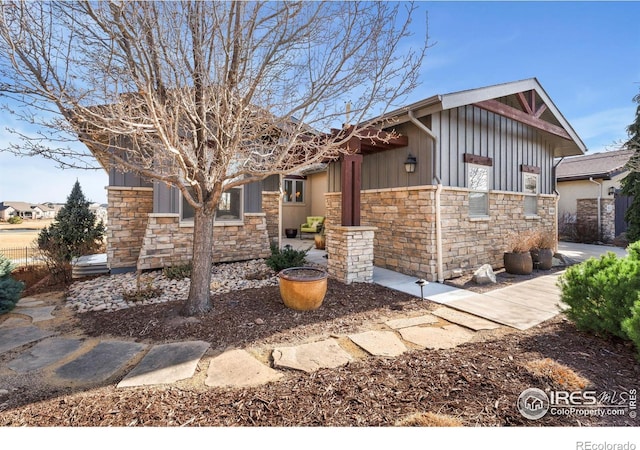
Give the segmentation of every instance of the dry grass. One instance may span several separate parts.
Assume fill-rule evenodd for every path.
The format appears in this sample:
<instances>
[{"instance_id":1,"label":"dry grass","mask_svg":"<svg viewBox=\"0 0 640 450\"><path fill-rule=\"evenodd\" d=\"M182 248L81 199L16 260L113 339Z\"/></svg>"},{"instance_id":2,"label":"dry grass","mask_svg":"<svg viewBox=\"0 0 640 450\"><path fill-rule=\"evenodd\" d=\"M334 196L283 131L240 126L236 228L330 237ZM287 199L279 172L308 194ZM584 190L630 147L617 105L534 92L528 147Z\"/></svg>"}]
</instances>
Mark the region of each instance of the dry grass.
<instances>
[{"instance_id":1,"label":"dry grass","mask_svg":"<svg viewBox=\"0 0 640 450\"><path fill-rule=\"evenodd\" d=\"M41 229L51 224L53 220L51 219L44 219L40 220L26 220L19 224L12 225L5 222L0 222L0 248L19 248L31 246L36 239ZM14 230L17 229L28 229L28 231L12 232L6 232L3 230Z\"/></svg>"},{"instance_id":2,"label":"dry grass","mask_svg":"<svg viewBox=\"0 0 640 450\"><path fill-rule=\"evenodd\" d=\"M39 231L20 232L12 233L4 233L0 231L0 248L18 248L31 247L35 242L37 238Z\"/></svg>"},{"instance_id":3,"label":"dry grass","mask_svg":"<svg viewBox=\"0 0 640 450\"><path fill-rule=\"evenodd\" d=\"M424 413L416 413L408 416L396 422L394 426L405 427L460 427L465 425L461 421L453 417L446 415L438 414L430 412L426 412Z\"/></svg>"},{"instance_id":4,"label":"dry grass","mask_svg":"<svg viewBox=\"0 0 640 450\"><path fill-rule=\"evenodd\" d=\"M591 382L578 374L570 368L559 363L549 358L545 358L528 362L525 366L528 371L535 376L549 379L556 384L568 390L574 391L581 390L587 387Z\"/></svg>"}]
</instances>

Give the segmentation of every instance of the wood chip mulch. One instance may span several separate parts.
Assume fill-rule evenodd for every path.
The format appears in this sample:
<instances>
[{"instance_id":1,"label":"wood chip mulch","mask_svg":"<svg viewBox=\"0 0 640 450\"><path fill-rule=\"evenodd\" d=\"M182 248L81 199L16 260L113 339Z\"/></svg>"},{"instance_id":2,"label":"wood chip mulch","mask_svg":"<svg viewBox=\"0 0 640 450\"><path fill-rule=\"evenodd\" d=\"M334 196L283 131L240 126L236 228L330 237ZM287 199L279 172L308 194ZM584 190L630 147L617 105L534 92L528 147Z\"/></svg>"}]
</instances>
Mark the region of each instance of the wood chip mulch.
<instances>
[{"instance_id":1,"label":"wood chip mulch","mask_svg":"<svg viewBox=\"0 0 640 450\"><path fill-rule=\"evenodd\" d=\"M68 386L49 386L36 376L19 378L0 368L0 388L11 385L10 394L0 395L0 426L60 426L71 427L122 426L324 426L338 427L394 426L412 414L430 412L455 418L466 426L638 426L638 421L627 416L587 417L549 415L534 421L524 418L516 408L517 398L523 390L532 387L548 390L562 389L558 379L532 372L528 367L532 361L549 358L590 382L589 389L613 392L638 388L640 369L634 348L625 342L604 339L578 330L561 315L523 333L503 328L494 333L478 334L478 339L450 350L428 350L412 349L399 357L390 359L365 356L339 369L324 369L311 374L287 371L283 380L256 388L234 389L207 388L202 382L208 367L201 362L193 382L179 382L172 386L116 389L117 379L91 389ZM213 312L199 317L186 319L178 315L179 303L137 307L111 313L97 312L75 315L68 312L68 319L56 326L66 332L74 331L85 338L117 338L152 344L182 340L204 340L211 344L211 355L233 347L263 349L371 329L371 324L405 315L420 315L439 306L380 286L365 284L345 285L330 280L329 291L322 307L314 312L296 312L283 306L277 287L233 292L215 297ZM16 354L0 355L0 367Z\"/></svg>"}]
</instances>

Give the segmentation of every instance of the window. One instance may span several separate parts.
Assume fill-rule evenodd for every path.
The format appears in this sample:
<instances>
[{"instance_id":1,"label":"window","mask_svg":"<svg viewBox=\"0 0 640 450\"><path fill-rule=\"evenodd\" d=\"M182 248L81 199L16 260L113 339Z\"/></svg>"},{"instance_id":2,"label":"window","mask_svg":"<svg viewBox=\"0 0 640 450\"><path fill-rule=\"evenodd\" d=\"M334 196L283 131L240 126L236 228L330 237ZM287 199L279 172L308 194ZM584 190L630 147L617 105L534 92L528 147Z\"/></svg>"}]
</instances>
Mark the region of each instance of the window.
<instances>
[{"instance_id":1,"label":"window","mask_svg":"<svg viewBox=\"0 0 640 450\"><path fill-rule=\"evenodd\" d=\"M304 179L284 179L284 197L283 201L287 203L304 203L305 192L304 189Z\"/></svg>"},{"instance_id":2,"label":"window","mask_svg":"<svg viewBox=\"0 0 640 450\"><path fill-rule=\"evenodd\" d=\"M524 203L524 211L525 215L537 215L537 200L539 175L531 173L523 173L523 190L525 194Z\"/></svg>"},{"instance_id":3,"label":"window","mask_svg":"<svg viewBox=\"0 0 640 450\"><path fill-rule=\"evenodd\" d=\"M471 191L469 194L469 212L471 216L487 216L489 208L488 193L490 186L490 167L488 166L472 164L467 164L467 185Z\"/></svg>"},{"instance_id":4,"label":"window","mask_svg":"<svg viewBox=\"0 0 640 450\"><path fill-rule=\"evenodd\" d=\"M216 221L241 221L243 218L243 187L236 187L222 193L222 194L216 213ZM182 220L193 220L194 216L194 209L181 195L181 200L182 206L181 211L181 216Z\"/></svg>"}]
</instances>

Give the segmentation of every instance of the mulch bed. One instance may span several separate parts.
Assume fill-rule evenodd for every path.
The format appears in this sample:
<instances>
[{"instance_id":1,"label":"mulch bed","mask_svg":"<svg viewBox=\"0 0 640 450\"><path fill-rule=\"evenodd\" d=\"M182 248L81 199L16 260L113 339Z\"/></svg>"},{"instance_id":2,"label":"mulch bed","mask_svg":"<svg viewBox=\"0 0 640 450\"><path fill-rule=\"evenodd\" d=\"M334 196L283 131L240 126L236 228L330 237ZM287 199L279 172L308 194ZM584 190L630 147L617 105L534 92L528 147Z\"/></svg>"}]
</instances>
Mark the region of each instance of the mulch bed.
<instances>
[{"instance_id":1,"label":"mulch bed","mask_svg":"<svg viewBox=\"0 0 640 450\"><path fill-rule=\"evenodd\" d=\"M432 412L453 417L466 426L638 426L637 421L626 416L595 417L551 416L532 421L521 416L514 404L521 392L531 386L545 390L562 389L561 381L552 377L535 375L525 366L531 361L550 358L589 380L591 389L599 391L619 391L637 388L640 370L633 347L625 342L600 338L578 330L561 315L539 326L520 333L506 328L450 350L410 350L396 359L365 357L338 369L324 369L312 374L289 371L281 382L243 390L210 388L198 383L178 383L174 386L115 389L116 380L89 390L29 385L27 381L7 380L15 385L15 395L0 397L0 426L364 426L392 426L414 413ZM194 318L182 318L177 312L181 305L174 303L137 307L110 313L94 312L71 316L60 329L78 329L86 337L118 338L148 343L158 343L179 340L205 340L218 352L231 347L260 347L304 341L322 336L343 335L365 329L374 321L409 313L419 315L439 306L377 285L353 284L349 286L330 280L328 293L322 308L311 312L296 312L283 306L277 287L233 292L215 297L213 312ZM207 367L200 367L195 377L202 380ZM0 365L7 362L0 354Z\"/></svg>"}]
</instances>

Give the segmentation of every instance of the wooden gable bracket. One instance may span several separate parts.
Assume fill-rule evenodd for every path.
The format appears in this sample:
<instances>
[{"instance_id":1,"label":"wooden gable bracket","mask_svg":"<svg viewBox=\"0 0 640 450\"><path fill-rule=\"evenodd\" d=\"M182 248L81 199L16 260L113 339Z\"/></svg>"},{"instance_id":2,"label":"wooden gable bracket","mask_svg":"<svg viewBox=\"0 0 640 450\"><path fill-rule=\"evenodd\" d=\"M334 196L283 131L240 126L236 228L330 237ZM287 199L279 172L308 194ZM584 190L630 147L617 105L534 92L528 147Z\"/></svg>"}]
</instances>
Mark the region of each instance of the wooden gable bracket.
<instances>
[{"instance_id":1,"label":"wooden gable bracket","mask_svg":"<svg viewBox=\"0 0 640 450\"><path fill-rule=\"evenodd\" d=\"M475 106L533 127L568 140L572 140L570 136L564 128L555 125L541 119L540 117L547 107L543 104L536 110L535 91L528 91L531 92L528 99L525 93L518 93L517 98L525 111L509 106L494 99L474 103Z\"/></svg>"}]
</instances>

